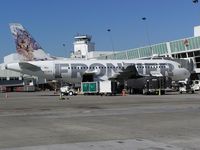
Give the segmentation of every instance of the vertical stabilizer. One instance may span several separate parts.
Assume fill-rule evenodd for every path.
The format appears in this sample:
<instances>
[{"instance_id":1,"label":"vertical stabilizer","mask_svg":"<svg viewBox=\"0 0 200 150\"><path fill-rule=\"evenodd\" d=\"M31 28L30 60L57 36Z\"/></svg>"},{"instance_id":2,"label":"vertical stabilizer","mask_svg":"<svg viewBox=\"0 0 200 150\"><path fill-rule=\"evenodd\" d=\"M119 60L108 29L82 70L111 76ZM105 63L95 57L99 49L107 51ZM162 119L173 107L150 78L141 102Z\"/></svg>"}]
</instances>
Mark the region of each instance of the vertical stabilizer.
<instances>
[{"instance_id":1,"label":"vertical stabilizer","mask_svg":"<svg viewBox=\"0 0 200 150\"><path fill-rule=\"evenodd\" d=\"M36 40L35 42L35 40L21 24L16 23L12 23L8 25L10 25L10 29L15 41L16 46L16 50L19 55L21 56L22 60L28 61L47 60L51 60L52 58L44 52L42 48Z\"/></svg>"}]
</instances>

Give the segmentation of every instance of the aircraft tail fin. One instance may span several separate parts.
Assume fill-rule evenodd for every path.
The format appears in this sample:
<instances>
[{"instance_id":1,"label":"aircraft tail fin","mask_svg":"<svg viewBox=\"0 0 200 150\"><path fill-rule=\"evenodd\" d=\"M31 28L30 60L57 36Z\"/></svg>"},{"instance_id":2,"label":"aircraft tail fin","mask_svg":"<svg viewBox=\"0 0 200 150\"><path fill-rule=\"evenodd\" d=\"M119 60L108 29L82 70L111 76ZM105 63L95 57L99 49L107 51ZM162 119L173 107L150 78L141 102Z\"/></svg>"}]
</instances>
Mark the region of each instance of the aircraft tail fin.
<instances>
[{"instance_id":1,"label":"aircraft tail fin","mask_svg":"<svg viewBox=\"0 0 200 150\"><path fill-rule=\"evenodd\" d=\"M52 58L47 54L44 51L37 41L35 40L21 24L16 23L12 23L10 24L9 24L11 32L14 38L16 46L16 50L19 55L22 59L22 60L27 61L33 61L46 60L50 60L54 59Z\"/></svg>"}]
</instances>

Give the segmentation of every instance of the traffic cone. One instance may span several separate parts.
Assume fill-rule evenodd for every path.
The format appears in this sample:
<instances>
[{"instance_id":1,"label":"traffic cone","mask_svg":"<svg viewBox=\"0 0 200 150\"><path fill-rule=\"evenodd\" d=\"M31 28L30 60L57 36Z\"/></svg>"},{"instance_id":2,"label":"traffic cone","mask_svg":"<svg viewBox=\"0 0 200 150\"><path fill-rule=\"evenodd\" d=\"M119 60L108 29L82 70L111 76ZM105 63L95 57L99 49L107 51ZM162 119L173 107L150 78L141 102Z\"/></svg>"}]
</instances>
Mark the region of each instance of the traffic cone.
<instances>
[{"instance_id":1,"label":"traffic cone","mask_svg":"<svg viewBox=\"0 0 200 150\"><path fill-rule=\"evenodd\" d=\"M126 96L125 89L123 89L122 92L122 96Z\"/></svg>"}]
</instances>

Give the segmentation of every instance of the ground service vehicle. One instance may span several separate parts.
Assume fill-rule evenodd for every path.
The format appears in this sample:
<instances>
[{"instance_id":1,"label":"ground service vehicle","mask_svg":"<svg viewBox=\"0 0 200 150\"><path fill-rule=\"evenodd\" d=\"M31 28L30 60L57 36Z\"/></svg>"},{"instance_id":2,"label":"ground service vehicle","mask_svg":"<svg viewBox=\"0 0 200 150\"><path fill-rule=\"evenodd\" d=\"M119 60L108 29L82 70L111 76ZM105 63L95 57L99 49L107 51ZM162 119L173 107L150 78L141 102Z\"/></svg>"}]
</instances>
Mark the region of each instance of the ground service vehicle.
<instances>
[{"instance_id":1,"label":"ground service vehicle","mask_svg":"<svg viewBox=\"0 0 200 150\"><path fill-rule=\"evenodd\" d=\"M200 81L198 80L193 80L192 83L192 87L194 90L195 91L199 91L200 89Z\"/></svg>"},{"instance_id":2,"label":"ground service vehicle","mask_svg":"<svg viewBox=\"0 0 200 150\"><path fill-rule=\"evenodd\" d=\"M170 86L171 82L171 80L170 79L166 79L166 77L155 77L149 76L149 77L134 79L128 80L127 83L127 87L130 94L143 94L147 95L152 94L160 95L165 94L165 92L166 88Z\"/></svg>"},{"instance_id":3,"label":"ground service vehicle","mask_svg":"<svg viewBox=\"0 0 200 150\"><path fill-rule=\"evenodd\" d=\"M191 85L185 81L179 81L179 93L181 94L185 92L186 93L192 93L193 94L195 90L194 88L195 87Z\"/></svg>"},{"instance_id":4,"label":"ground service vehicle","mask_svg":"<svg viewBox=\"0 0 200 150\"><path fill-rule=\"evenodd\" d=\"M62 95L69 95L70 96L77 95L77 91L71 87L69 86L64 86L60 88L60 91Z\"/></svg>"},{"instance_id":5,"label":"ground service vehicle","mask_svg":"<svg viewBox=\"0 0 200 150\"><path fill-rule=\"evenodd\" d=\"M116 92L115 88L116 90L115 86L116 87L114 82L108 81L101 81L97 82L82 82L81 85L81 92L86 95L87 94L93 94L108 95L114 94Z\"/></svg>"}]
</instances>

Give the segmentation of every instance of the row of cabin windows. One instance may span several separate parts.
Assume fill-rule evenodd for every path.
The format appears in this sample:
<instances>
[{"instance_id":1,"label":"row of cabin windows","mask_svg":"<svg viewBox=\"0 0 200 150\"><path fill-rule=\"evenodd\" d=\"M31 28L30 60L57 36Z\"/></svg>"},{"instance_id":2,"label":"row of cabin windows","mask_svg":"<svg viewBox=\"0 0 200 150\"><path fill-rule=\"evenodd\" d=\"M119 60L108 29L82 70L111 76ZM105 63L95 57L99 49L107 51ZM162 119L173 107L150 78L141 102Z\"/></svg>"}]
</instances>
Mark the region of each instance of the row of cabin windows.
<instances>
[{"instance_id":1,"label":"row of cabin windows","mask_svg":"<svg viewBox=\"0 0 200 150\"><path fill-rule=\"evenodd\" d=\"M71 69L82 69L80 70L85 69L107 69L105 68L110 69L108 68L113 69L124 69L124 67L120 67L116 66L118 67L113 66L107 67L102 67L98 66L100 67L71 67ZM162 65L164 66L160 65L162 66L153 65L155 66L147 66L149 65L145 66L140 65L140 66L135 67L138 68L166 68L166 66ZM70 67L67 68L70 69Z\"/></svg>"},{"instance_id":2,"label":"row of cabin windows","mask_svg":"<svg viewBox=\"0 0 200 150\"><path fill-rule=\"evenodd\" d=\"M98 66L100 67L71 67L71 69L106 69L106 68L110 69L108 68L113 69L111 68L116 69L123 69L125 67L117 67L113 66L112 68L112 66L108 67L102 67ZM67 68L70 69L70 67Z\"/></svg>"},{"instance_id":3,"label":"row of cabin windows","mask_svg":"<svg viewBox=\"0 0 200 150\"><path fill-rule=\"evenodd\" d=\"M8 80L19 80L19 77L9 77ZM3 81L7 80L7 77L0 77L0 81Z\"/></svg>"},{"instance_id":4,"label":"row of cabin windows","mask_svg":"<svg viewBox=\"0 0 200 150\"><path fill-rule=\"evenodd\" d=\"M166 68L166 66L162 65L164 66L160 65L162 66L152 65L154 66L137 66L137 68Z\"/></svg>"},{"instance_id":5,"label":"row of cabin windows","mask_svg":"<svg viewBox=\"0 0 200 150\"><path fill-rule=\"evenodd\" d=\"M0 77L0 81L3 81L8 79L5 77Z\"/></svg>"}]
</instances>

